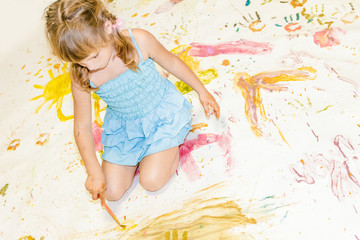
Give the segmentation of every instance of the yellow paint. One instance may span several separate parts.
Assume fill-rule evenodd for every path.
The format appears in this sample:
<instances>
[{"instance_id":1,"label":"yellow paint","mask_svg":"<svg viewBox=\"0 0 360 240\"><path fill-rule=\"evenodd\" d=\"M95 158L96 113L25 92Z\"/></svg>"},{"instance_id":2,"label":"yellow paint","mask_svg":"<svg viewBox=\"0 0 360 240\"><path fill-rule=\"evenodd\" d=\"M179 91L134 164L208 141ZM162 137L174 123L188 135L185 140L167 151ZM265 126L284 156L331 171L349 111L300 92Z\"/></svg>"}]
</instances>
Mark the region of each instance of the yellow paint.
<instances>
[{"instance_id":1,"label":"yellow paint","mask_svg":"<svg viewBox=\"0 0 360 240\"><path fill-rule=\"evenodd\" d=\"M234 81L234 88L237 92L239 88L245 101L245 111L246 117L251 126L251 129L256 136L262 136L262 132L258 126L259 121L258 116L259 114L262 121L266 121L268 120L266 116L265 109L262 102L260 91L262 89L273 91L280 91L284 88L281 86L276 84L280 82L312 80L316 78L316 70L311 67L303 67L298 69L281 71L265 72L259 73L251 77L247 72L240 72L235 74ZM284 136L278 127L280 135L284 142L288 143L287 142ZM275 123L272 121L275 126L277 127Z\"/></svg>"},{"instance_id":2,"label":"yellow paint","mask_svg":"<svg viewBox=\"0 0 360 240\"><path fill-rule=\"evenodd\" d=\"M20 236L19 240L35 240L35 238L29 235L21 237Z\"/></svg>"},{"instance_id":3,"label":"yellow paint","mask_svg":"<svg viewBox=\"0 0 360 240\"><path fill-rule=\"evenodd\" d=\"M242 213L242 209L233 201L224 201L220 198L215 198L206 200L200 199L196 199L187 203L182 208L162 215L150 221L147 225L136 232L132 232L129 239L172 239L179 239L180 234L183 239L239 239L239 234L229 231L234 227L245 227L249 224L256 224L257 222L254 218L248 217Z\"/></svg>"},{"instance_id":4,"label":"yellow paint","mask_svg":"<svg viewBox=\"0 0 360 240\"><path fill-rule=\"evenodd\" d=\"M66 71L67 65L68 64L64 64L62 68L61 67L62 73L55 78L51 68L48 72L51 79L45 86L37 85L37 84L33 86L38 89L43 89L43 94L33 98L30 101L36 100L40 98L44 98L44 102L36 109L35 113L37 114L41 108L46 102L51 101L49 108L48 106L48 111L52 106L52 105L56 103L57 117L62 121L73 119L73 115L69 116L65 116L62 112L61 107L62 107L63 99L67 94L71 93L71 84L70 73Z\"/></svg>"},{"instance_id":5,"label":"yellow paint","mask_svg":"<svg viewBox=\"0 0 360 240\"><path fill-rule=\"evenodd\" d=\"M106 109L106 107L105 107L102 109L100 109L100 102L101 98L96 94L94 93L93 92L92 97L94 101L94 108L95 114L94 112L95 117L95 121L94 119L95 125L96 123L98 127L102 127L103 121L101 119L100 112Z\"/></svg>"},{"instance_id":6,"label":"yellow paint","mask_svg":"<svg viewBox=\"0 0 360 240\"><path fill-rule=\"evenodd\" d=\"M48 73L51 79L45 86L35 84L34 87L38 89L43 89L43 94L33 98L29 101L33 101L44 97L44 102L35 110L36 115L42 107L46 102L51 102L48 108L48 110L56 103L57 116L61 121L65 121L73 119L74 115L66 116L63 114L61 109L63 101L63 98L67 95L71 93L71 81L70 74L67 70L67 65L66 63L61 67L59 63L52 66L60 72L60 66L62 73L55 77L52 69L48 70ZM94 99L95 123L101 128L103 122L101 121L100 112L107 108L100 109L100 98L94 92L91 97Z\"/></svg>"},{"instance_id":7,"label":"yellow paint","mask_svg":"<svg viewBox=\"0 0 360 240\"><path fill-rule=\"evenodd\" d=\"M178 56L197 76L200 80L205 85L209 83L213 80L218 77L218 74L216 68L212 68L205 70L200 71L199 67L200 61L188 54L191 47L190 45L181 45L171 50L171 52ZM181 81L177 81L175 85L179 91L185 94L193 90L190 86L185 83Z\"/></svg>"}]
</instances>

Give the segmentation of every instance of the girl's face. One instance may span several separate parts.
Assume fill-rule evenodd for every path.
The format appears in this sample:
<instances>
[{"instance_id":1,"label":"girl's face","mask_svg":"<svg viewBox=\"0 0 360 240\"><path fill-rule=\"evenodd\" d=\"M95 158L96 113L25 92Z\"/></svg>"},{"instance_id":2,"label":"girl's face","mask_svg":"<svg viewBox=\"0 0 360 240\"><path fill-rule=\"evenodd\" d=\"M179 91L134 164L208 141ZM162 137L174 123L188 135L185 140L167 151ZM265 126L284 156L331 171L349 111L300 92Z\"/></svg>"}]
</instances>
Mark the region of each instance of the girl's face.
<instances>
[{"instance_id":1,"label":"girl's face","mask_svg":"<svg viewBox=\"0 0 360 240\"><path fill-rule=\"evenodd\" d=\"M94 72L106 68L111 59L113 55L115 50L111 44L110 44L106 46L98 49L98 51L92 53L86 58L77 64L87 68L90 72Z\"/></svg>"}]
</instances>

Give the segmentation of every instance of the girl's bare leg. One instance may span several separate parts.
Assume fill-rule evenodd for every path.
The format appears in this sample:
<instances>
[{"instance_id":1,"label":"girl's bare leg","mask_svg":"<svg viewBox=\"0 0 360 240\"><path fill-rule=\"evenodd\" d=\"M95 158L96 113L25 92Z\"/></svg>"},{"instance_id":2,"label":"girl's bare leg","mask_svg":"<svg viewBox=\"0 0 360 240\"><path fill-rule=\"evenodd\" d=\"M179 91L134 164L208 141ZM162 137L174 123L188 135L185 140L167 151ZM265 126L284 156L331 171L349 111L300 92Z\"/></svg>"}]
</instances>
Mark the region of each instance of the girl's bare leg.
<instances>
[{"instance_id":1,"label":"girl's bare leg","mask_svg":"<svg viewBox=\"0 0 360 240\"><path fill-rule=\"evenodd\" d=\"M169 180L175 172L178 166L179 162L179 148L180 147L176 146L160 152L149 155L143 158L139 166L140 176L139 181L143 188L148 191L156 191L162 188Z\"/></svg>"},{"instance_id":2,"label":"girl's bare leg","mask_svg":"<svg viewBox=\"0 0 360 240\"><path fill-rule=\"evenodd\" d=\"M102 168L105 176L107 189L106 187L105 195L106 199L110 201L116 201L121 199L124 194L130 187L133 181L137 166L132 166L120 165L108 162L104 160L102 164Z\"/></svg>"}]
</instances>

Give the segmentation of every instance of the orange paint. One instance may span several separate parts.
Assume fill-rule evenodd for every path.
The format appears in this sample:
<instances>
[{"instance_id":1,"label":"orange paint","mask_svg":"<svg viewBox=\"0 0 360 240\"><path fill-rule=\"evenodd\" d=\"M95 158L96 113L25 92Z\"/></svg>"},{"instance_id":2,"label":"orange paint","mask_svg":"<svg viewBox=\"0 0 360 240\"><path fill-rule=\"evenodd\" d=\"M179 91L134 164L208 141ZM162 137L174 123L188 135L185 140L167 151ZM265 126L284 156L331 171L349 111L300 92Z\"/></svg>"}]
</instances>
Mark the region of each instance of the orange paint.
<instances>
[{"instance_id":1,"label":"orange paint","mask_svg":"<svg viewBox=\"0 0 360 240\"><path fill-rule=\"evenodd\" d=\"M357 124L358 127L360 127L360 124Z\"/></svg>"},{"instance_id":2,"label":"orange paint","mask_svg":"<svg viewBox=\"0 0 360 240\"><path fill-rule=\"evenodd\" d=\"M151 24L149 25L152 26L153 26L157 23L153 23Z\"/></svg>"},{"instance_id":3,"label":"orange paint","mask_svg":"<svg viewBox=\"0 0 360 240\"><path fill-rule=\"evenodd\" d=\"M135 17L139 14L136 13L131 16L131 17Z\"/></svg>"},{"instance_id":4,"label":"orange paint","mask_svg":"<svg viewBox=\"0 0 360 240\"><path fill-rule=\"evenodd\" d=\"M230 65L230 61L228 59L224 59L221 65L226 66Z\"/></svg>"},{"instance_id":5,"label":"orange paint","mask_svg":"<svg viewBox=\"0 0 360 240\"><path fill-rule=\"evenodd\" d=\"M193 132L198 129L200 129L204 127L208 127L208 124L204 123L198 123L200 124L196 124L192 125L192 130L189 131Z\"/></svg>"},{"instance_id":6,"label":"orange paint","mask_svg":"<svg viewBox=\"0 0 360 240\"><path fill-rule=\"evenodd\" d=\"M151 13L148 13L141 16L144 18L146 17Z\"/></svg>"},{"instance_id":7,"label":"orange paint","mask_svg":"<svg viewBox=\"0 0 360 240\"><path fill-rule=\"evenodd\" d=\"M259 20L257 20L249 24L248 28L252 31L255 32L259 32L263 30L265 28L266 24L264 24Z\"/></svg>"},{"instance_id":8,"label":"orange paint","mask_svg":"<svg viewBox=\"0 0 360 240\"><path fill-rule=\"evenodd\" d=\"M49 140L50 134L48 133L41 133L36 142L36 146L37 145L43 146L49 142Z\"/></svg>"},{"instance_id":9,"label":"orange paint","mask_svg":"<svg viewBox=\"0 0 360 240\"><path fill-rule=\"evenodd\" d=\"M26 65L23 65L21 69L22 71L24 69Z\"/></svg>"},{"instance_id":10,"label":"orange paint","mask_svg":"<svg viewBox=\"0 0 360 240\"><path fill-rule=\"evenodd\" d=\"M303 159L302 159L300 161L304 166L305 164Z\"/></svg>"},{"instance_id":11,"label":"orange paint","mask_svg":"<svg viewBox=\"0 0 360 240\"><path fill-rule=\"evenodd\" d=\"M289 3L294 7L292 8L301 7L307 2L307 0L303 0L301 1L297 0L293 0Z\"/></svg>"},{"instance_id":12,"label":"orange paint","mask_svg":"<svg viewBox=\"0 0 360 240\"><path fill-rule=\"evenodd\" d=\"M15 151L20 145L20 139L13 139L15 140L11 141L7 149L7 151Z\"/></svg>"},{"instance_id":13,"label":"orange paint","mask_svg":"<svg viewBox=\"0 0 360 240\"><path fill-rule=\"evenodd\" d=\"M58 70L59 73L60 70L60 64L54 64L53 67Z\"/></svg>"},{"instance_id":14,"label":"orange paint","mask_svg":"<svg viewBox=\"0 0 360 240\"><path fill-rule=\"evenodd\" d=\"M298 23L289 23L291 24L287 24L284 28L287 32L294 32L300 30L302 28L300 24Z\"/></svg>"}]
</instances>

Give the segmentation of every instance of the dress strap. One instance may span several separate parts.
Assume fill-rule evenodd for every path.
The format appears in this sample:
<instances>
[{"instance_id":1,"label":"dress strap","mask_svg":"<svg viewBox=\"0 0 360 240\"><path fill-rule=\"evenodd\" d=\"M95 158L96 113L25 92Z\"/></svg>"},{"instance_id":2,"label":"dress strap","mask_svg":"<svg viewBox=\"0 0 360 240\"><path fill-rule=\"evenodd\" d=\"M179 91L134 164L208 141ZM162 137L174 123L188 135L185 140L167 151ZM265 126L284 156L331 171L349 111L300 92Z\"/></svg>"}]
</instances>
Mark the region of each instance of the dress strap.
<instances>
[{"instance_id":1,"label":"dress strap","mask_svg":"<svg viewBox=\"0 0 360 240\"><path fill-rule=\"evenodd\" d=\"M129 33L129 34L136 49L141 59L141 61L144 61L143 57L137 44L130 28L128 29Z\"/></svg>"},{"instance_id":2,"label":"dress strap","mask_svg":"<svg viewBox=\"0 0 360 240\"><path fill-rule=\"evenodd\" d=\"M90 80L89 79L89 83L92 88L97 88L95 84Z\"/></svg>"}]
</instances>

